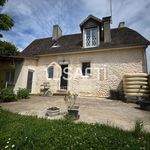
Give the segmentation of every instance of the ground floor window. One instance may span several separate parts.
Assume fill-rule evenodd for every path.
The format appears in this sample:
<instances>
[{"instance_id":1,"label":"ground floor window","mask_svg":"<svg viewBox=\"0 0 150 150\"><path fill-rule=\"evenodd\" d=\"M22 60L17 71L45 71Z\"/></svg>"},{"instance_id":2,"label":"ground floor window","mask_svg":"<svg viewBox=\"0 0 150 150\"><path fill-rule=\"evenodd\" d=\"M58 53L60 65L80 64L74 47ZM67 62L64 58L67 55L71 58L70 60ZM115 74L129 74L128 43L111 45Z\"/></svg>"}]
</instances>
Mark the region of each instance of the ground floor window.
<instances>
[{"instance_id":1,"label":"ground floor window","mask_svg":"<svg viewBox=\"0 0 150 150\"><path fill-rule=\"evenodd\" d=\"M48 74L48 78L50 79L54 78L53 77L54 72L53 74L54 71L54 67L52 66L47 69Z\"/></svg>"},{"instance_id":2,"label":"ground floor window","mask_svg":"<svg viewBox=\"0 0 150 150\"><path fill-rule=\"evenodd\" d=\"M89 76L91 73L91 63L89 62L82 62L82 75L85 76Z\"/></svg>"},{"instance_id":3,"label":"ground floor window","mask_svg":"<svg viewBox=\"0 0 150 150\"><path fill-rule=\"evenodd\" d=\"M5 77L4 81L1 81L1 84L3 84L4 87L9 88L7 87L12 88L14 87L14 80L15 74L15 70L8 70L6 71L5 72ZM3 82L4 83L2 83L2 82Z\"/></svg>"},{"instance_id":4,"label":"ground floor window","mask_svg":"<svg viewBox=\"0 0 150 150\"><path fill-rule=\"evenodd\" d=\"M5 81L10 82L14 82L14 78L15 72L14 70L8 70L10 71L6 71L6 77Z\"/></svg>"}]
</instances>

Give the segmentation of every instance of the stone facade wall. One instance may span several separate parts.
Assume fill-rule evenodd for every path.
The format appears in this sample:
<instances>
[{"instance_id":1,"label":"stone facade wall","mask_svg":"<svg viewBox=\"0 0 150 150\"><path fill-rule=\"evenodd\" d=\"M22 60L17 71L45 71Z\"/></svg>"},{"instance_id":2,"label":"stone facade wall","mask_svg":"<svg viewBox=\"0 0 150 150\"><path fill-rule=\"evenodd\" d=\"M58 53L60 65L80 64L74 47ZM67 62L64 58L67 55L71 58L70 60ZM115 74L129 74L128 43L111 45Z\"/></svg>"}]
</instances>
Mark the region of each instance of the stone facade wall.
<instances>
[{"instance_id":1,"label":"stone facade wall","mask_svg":"<svg viewBox=\"0 0 150 150\"><path fill-rule=\"evenodd\" d=\"M18 64L15 69L15 86L14 90L16 91L20 88L26 88L27 86L28 73L29 69L31 71L33 71L32 89L32 93L37 93L38 89L37 88L37 82L36 77L37 73L36 69L37 71L37 60L26 59L23 63Z\"/></svg>"},{"instance_id":2,"label":"stone facade wall","mask_svg":"<svg viewBox=\"0 0 150 150\"><path fill-rule=\"evenodd\" d=\"M76 77L68 81L68 90L71 92L77 93L81 96L90 96L105 97L109 96L109 90L112 89L118 89L121 87L121 83L123 76L126 73L139 72L145 72L144 67L144 49L121 49L119 50L105 51L88 53L76 54L61 55L57 56L58 55L52 56L46 56L40 57L38 61L34 62L34 63L30 60L26 60L26 61L23 66L22 71L23 69L22 74L23 78L28 75L25 72L31 67L34 71L34 77L32 89L32 93L39 93L40 91L40 85L44 82L49 82L51 86L50 89L53 92L58 92L56 91L60 89L60 72L59 67L54 63L66 62L68 63L69 71L68 73L78 73L81 71L76 71L82 68L82 62L91 62L91 68L98 68L99 72L97 70L92 70L91 72L91 76L87 78L84 77L80 75L76 75ZM58 79L59 80L52 79L48 79L47 76L47 68L51 65L55 66L54 67L54 77ZM25 82L21 84L25 84L26 80Z\"/></svg>"}]
</instances>

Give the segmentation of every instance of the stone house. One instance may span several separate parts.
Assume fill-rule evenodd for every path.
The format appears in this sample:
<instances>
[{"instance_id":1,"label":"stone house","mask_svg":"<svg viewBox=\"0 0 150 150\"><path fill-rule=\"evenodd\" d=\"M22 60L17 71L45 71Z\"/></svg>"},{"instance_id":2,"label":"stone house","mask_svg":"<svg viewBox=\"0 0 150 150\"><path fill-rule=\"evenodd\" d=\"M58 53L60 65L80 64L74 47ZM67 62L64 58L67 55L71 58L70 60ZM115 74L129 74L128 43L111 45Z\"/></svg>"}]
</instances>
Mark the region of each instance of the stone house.
<instances>
[{"instance_id":1,"label":"stone house","mask_svg":"<svg viewBox=\"0 0 150 150\"><path fill-rule=\"evenodd\" d=\"M136 73L147 72L146 57L146 49L150 43L150 42L141 35L135 31L125 26L124 22L121 22L117 28L111 29L110 25L111 23L111 17L105 17L101 19L91 15L89 15L80 25L81 33L75 34L66 35L62 35L62 31L58 25L53 25L53 32L52 37L34 40L30 45L23 50L21 56L24 60L15 68L18 68L19 74L16 79L14 87L16 91L19 87L23 88L27 88L31 90L31 93L36 94L40 93L41 86L44 82L48 82L50 86L49 90L53 93L61 92L61 90L76 93L81 96L85 96L108 97L111 89L120 90L122 85L122 78L125 73Z\"/></svg>"}]
</instances>

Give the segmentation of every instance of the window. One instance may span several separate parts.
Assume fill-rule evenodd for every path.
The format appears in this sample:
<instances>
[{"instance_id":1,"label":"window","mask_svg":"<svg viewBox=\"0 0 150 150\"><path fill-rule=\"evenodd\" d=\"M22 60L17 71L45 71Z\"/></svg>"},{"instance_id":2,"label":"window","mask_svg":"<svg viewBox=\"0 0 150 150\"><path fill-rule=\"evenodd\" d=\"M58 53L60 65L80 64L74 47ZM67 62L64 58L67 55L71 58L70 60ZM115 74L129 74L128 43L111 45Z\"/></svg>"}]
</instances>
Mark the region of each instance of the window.
<instances>
[{"instance_id":1,"label":"window","mask_svg":"<svg viewBox=\"0 0 150 150\"><path fill-rule=\"evenodd\" d=\"M84 38L85 42L84 40L84 46L87 47L94 47L98 46L98 28L91 28L87 29L84 29L84 33L85 31L84 36L85 36Z\"/></svg>"},{"instance_id":2,"label":"window","mask_svg":"<svg viewBox=\"0 0 150 150\"><path fill-rule=\"evenodd\" d=\"M52 46L52 48L60 47L60 45L56 43L55 42Z\"/></svg>"},{"instance_id":3,"label":"window","mask_svg":"<svg viewBox=\"0 0 150 150\"><path fill-rule=\"evenodd\" d=\"M53 78L53 74L54 68L53 67L49 67L47 70L48 72L48 78Z\"/></svg>"},{"instance_id":4,"label":"window","mask_svg":"<svg viewBox=\"0 0 150 150\"><path fill-rule=\"evenodd\" d=\"M10 71L6 71L6 79L4 79L8 82L14 82L14 78L15 72L14 70L8 70Z\"/></svg>"},{"instance_id":5,"label":"window","mask_svg":"<svg viewBox=\"0 0 150 150\"><path fill-rule=\"evenodd\" d=\"M82 75L85 76L89 76L91 73L91 67L90 62L83 62L82 65Z\"/></svg>"}]
</instances>

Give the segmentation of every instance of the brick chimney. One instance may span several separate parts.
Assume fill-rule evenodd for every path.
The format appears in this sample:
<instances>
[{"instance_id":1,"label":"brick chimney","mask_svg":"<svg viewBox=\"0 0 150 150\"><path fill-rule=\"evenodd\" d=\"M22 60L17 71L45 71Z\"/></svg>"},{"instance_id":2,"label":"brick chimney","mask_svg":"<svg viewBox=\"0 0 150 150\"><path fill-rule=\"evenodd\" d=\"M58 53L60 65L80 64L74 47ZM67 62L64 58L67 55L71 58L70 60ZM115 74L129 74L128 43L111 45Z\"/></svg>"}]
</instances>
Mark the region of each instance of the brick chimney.
<instances>
[{"instance_id":1,"label":"brick chimney","mask_svg":"<svg viewBox=\"0 0 150 150\"><path fill-rule=\"evenodd\" d=\"M107 16L109 17L105 17L102 19L103 23L104 39L104 42L107 43L111 42L111 31L110 26L111 20L111 16Z\"/></svg>"},{"instance_id":2,"label":"brick chimney","mask_svg":"<svg viewBox=\"0 0 150 150\"><path fill-rule=\"evenodd\" d=\"M56 40L62 36L62 31L60 27L58 26L60 25L54 25L53 28L52 40Z\"/></svg>"}]
</instances>

